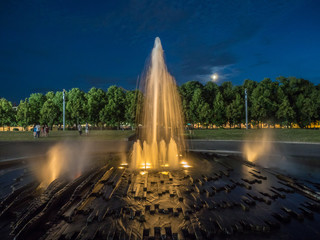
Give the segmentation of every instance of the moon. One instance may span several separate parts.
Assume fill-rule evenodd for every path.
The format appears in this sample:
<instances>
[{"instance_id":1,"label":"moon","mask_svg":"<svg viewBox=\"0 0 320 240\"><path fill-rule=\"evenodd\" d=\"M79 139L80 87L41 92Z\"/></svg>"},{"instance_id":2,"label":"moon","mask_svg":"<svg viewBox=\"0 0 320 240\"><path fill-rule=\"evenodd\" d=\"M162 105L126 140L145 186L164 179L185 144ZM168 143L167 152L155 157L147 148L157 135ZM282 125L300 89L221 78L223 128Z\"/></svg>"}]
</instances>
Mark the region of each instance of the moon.
<instances>
[{"instance_id":1,"label":"moon","mask_svg":"<svg viewBox=\"0 0 320 240\"><path fill-rule=\"evenodd\" d=\"M218 75L219 74L215 73L211 75L211 78L213 82L216 82L218 79Z\"/></svg>"}]
</instances>

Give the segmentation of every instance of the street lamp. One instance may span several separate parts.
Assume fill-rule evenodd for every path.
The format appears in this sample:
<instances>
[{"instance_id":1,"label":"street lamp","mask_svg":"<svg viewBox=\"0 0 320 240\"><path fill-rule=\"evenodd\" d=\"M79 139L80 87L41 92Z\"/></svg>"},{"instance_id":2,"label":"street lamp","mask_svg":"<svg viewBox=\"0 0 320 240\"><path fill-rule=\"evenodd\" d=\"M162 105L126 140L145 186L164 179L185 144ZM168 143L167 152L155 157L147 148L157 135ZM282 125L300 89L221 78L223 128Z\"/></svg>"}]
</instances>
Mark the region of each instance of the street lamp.
<instances>
[{"instance_id":1,"label":"street lamp","mask_svg":"<svg viewBox=\"0 0 320 240\"><path fill-rule=\"evenodd\" d=\"M65 131L65 89L63 89L63 131Z\"/></svg>"},{"instance_id":2,"label":"street lamp","mask_svg":"<svg viewBox=\"0 0 320 240\"><path fill-rule=\"evenodd\" d=\"M246 131L248 128L248 115L247 100L247 89L245 89L245 107L246 121Z\"/></svg>"}]
</instances>

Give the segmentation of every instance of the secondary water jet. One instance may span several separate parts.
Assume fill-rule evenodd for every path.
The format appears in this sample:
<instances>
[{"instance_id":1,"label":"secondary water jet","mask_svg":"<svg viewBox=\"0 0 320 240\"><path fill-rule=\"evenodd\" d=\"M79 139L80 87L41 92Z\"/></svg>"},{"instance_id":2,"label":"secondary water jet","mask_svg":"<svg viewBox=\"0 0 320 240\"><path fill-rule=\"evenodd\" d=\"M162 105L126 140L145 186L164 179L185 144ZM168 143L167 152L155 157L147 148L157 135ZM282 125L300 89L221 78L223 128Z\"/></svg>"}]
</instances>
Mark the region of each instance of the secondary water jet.
<instances>
[{"instance_id":1,"label":"secondary water jet","mask_svg":"<svg viewBox=\"0 0 320 240\"><path fill-rule=\"evenodd\" d=\"M184 122L181 107L181 100L177 90L177 86L175 80L168 71L165 62L163 54L163 50L160 39L158 36L155 40L152 52L150 65L148 66L146 75L142 80L140 84L141 89L144 94L144 100L141 114L138 118L138 125L140 124L138 131L138 139L134 144L132 154L132 167L136 169L156 169L169 167L174 168L179 167L179 157L185 149L185 143L183 137L183 128Z\"/></svg>"}]
</instances>

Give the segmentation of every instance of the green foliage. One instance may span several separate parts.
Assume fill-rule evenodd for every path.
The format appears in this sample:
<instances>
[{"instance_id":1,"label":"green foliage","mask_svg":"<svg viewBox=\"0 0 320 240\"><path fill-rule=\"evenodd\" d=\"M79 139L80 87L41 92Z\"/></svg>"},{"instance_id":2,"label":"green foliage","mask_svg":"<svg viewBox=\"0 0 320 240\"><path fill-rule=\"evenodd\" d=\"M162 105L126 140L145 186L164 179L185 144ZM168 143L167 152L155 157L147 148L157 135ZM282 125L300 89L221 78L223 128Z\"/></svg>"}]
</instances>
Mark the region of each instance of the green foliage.
<instances>
[{"instance_id":1,"label":"green foliage","mask_svg":"<svg viewBox=\"0 0 320 240\"><path fill-rule=\"evenodd\" d=\"M213 103L216 95L219 90L219 88L217 84L210 81L206 83L203 89L204 90L204 94L203 95L205 100L209 105L210 109L211 108L213 107Z\"/></svg>"},{"instance_id":2,"label":"green foliage","mask_svg":"<svg viewBox=\"0 0 320 240\"><path fill-rule=\"evenodd\" d=\"M289 101L287 97L284 97L281 102L276 113L276 117L280 120L280 123L286 125L286 126L290 126L290 125L293 121L295 116L295 112L294 112L292 107L290 105Z\"/></svg>"},{"instance_id":3,"label":"green foliage","mask_svg":"<svg viewBox=\"0 0 320 240\"><path fill-rule=\"evenodd\" d=\"M221 92L218 92L215 98L213 105L213 121L216 125L220 127L226 123L227 122L226 115L224 100L222 95Z\"/></svg>"},{"instance_id":4,"label":"green foliage","mask_svg":"<svg viewBox=\"0 0 320 240\"><path fill-rule=\"evenodd\" d=\"M136 112L141 110L139 109L142 109L143 96L141 92L137 90L133 91L129 91L126 93L125 100L125 114L124 119L125 117L125 122L131 124L131 126L135 124L137 117L138 112Z\"/></svg>"},{"instance_id":5,"label":"green foliage","mask_svg":"<svg viewBox=\"0 0 320 240\"><path fill-rule=\"evenodd\" d=\"M14 117L15 117L11 102L3 98L1 98L0 101L0 125L4 127L5 126L12 125L10 124L14 121Z\"/></svg>"},{"instance_id":6,"label":"green foliage","mask_svg":"<svg viewBox=\"0 0 320 240\"><path fill-rule=\"evenodd\" d=\"M59 108L59 107L54 103L53 98L49 98L43 105L41 109L41 117L40 122L41 124L45 124L52 127L52 126L58 122L58 119L60 115Z\"/></svg>"},{"instance_id":7,"label":"green foliage","mask_svg":"<svg viewBox=\"0 0 320 240\"><path fill-rule=\"evenodd\" d=\"M275 123L275 119L277 107L276 99L277 83L273 82L268 78L265 78L264 80L259 83L252 93L252 117L255 121L262 122Z\"/></svg>"},{"instance_id":8,"label":"green foliage","mask_svg":"<svg viewBox=\"0 0 320 240\"><path fill-rule=\"evenodd\" d=\"M245 80L242 86L233 86L231 82L224 82L219 87L216 83L208 82L204 85L197 81L186 82L178 88L182 101L182 107L186 123L200 123L206 125L213 124L222 127L229 123L234 126L244 122L245 115L244 108L244 89L247 89L248 97L248 122L275 124L281 124L289 127L293 124L299 124L300 128L305 128L320 119L320 84L316 86L307 80L293 77L278 77L275 82L267 78L258 83L252 80ZM72 89L66 93L66 123L71 125L88 122L95 126L104 124L119 128L121 123L127 123L133 126L137 120L142 108L144 94L139 91L126 91L120 87L110 86L106 93L103 89L92 88L86 93L77 88ZM40 93L31 94L29 98L21 100L16 112L12 110L11 102L1 98L0 114L2 126L18 124L25 127L40 122L45 125L62 124L63 96L62 91L51 92L44 95Z\"/></svg>"},{"instance_id":9,"label":"green foliage","mask_svg":"<svg viewBox=\"0 0 320 240\"><path fill-rule=\"evenodd\" d=\"M120 127L120 123L124 120L125 112L125 93L123 89L116 86L111 86L108 88L107 95L107 104L102 110L100 113L100 120L105 123L106 123L111 126L117 126L118 130Z\"/></svg>"},{"instance_id":10,"label":"green foliage","mask_svg":"<svg viewBox=\"0 0 320 240\"><path fill-rule=\"evenodd\" d=\"M315 99L310 98L312 97L307 97L302 94L300 94L297 99L296 105L298 109L298 122L297 122L301 128L303 128L311 124L312 120L316 119L318 116L317 111L317 107Z\"/></svg>"},{"instance_id":11,"label":"green foliage","mask_svg":"<svg viewBox=\"0 0 320 240\"><path fill-rule=\"evenodd\" d=\"M231 82L229 81L225 81L227 82L223 82L220 87L220 91L223 97L225 105L227 106L227 105L231 104L232 101L234 96L233 87Z\"/></svg>"},{"instance_id":12,"label":"green foliage","mask_svg":"<svg viewBox=\"0 0 320 240\"><path fill-rule=\"evenodd\" d=\"M232 124L242 124L240 123L244 122L244 101L241 97L239 93L237 93L236 96L237 97L233 100L232 100L231 104L228 105L226 109L226 116L231 127Z\"/></svg>"},{"instance_id":13,"label":"green foliage","mask_svg":"<svg viewBox=\"0 0 320 240\"><path fill-rule=\"evenodd\" d=\"M185 115L184 118L186 122L193 122L193 114L190 108L190 103L193 97L194 93L197 89L201 89L202 91L203 86L200 82L196 81L190 81L181 85L179 89L180 95L182 99L182 107L184 115Z\"/></svg>"},{"instance_id":14,"label":"green foliage","mask_svg":"<svg viewBox=\"0 0 320 240\"><path fill-rule=\"evenodd\" d=\"M73 125L75 124L82 123L86 121L85 116L85 105L86 101L84 92L77 88L72 88L66 95L66 120L69 124Z\"/></svg>"},{"instance_id":15,"label":"green foliage","mask_svg":"<svg viewBox=\"0 0 320 240\"><path fill-rule=\"evenodd\" d=\"M57 108L56 107L57 112L57 116L56 121L55 123L61 125L63 124L63 92L61 91L57 91L53 97L52 100L54 104Z\"/></svg>"},{"instance_id":16,"label":"green foliage","mask_svg":"<svg viewBox=\"0 0 320 240\"><path fill-rule=\"evenodd\" d=\"M89 123L97 126L100 121L99 115L101 110L106 106L107 102L106 93L101 89L99 89L92 87L89 92L85 94L86 100L87 102L85 110L87 118Z\"/></svg>"},{"instance_id":17,"label":"green foliage","mask_svg":"<svg viewBox=\"0 0 320 240\"><path fill-rule=\"evenodd\" d=\"M41 123L40 122L40 112L43 105L46 99L46 97L41 93L35 93L31 94L28 100L29 114L29 124Z\"/></svg>"},{"instance_id":18,"label":"green foliage","mask_svg":"<svg viewBox=\"0 0 320 240\"><path fill-rule=\"evenodd\" d=\"M202 123L207 124L209 123L211 118L212 118L212 112L209 105L205 100L203 96L203 92L202 92L201 88L197 88L194 92L192 99L190 103L190 115L189 113L190 118L193 123Z\"/></svg>"},{"instance_id":19,"label":"green foliage","mask_svg":"<svg viewBox=\"0 0 320 240\"><path fill-rule=\"evenodd\" d=\"M22 100L21 100L19 105L17 109L17 113L16 117L17 121L20 126L26 127L31 124L33 124L30 120L30 112L29 105L27 97L24 101Z\"/></svg>"}]
</instances>

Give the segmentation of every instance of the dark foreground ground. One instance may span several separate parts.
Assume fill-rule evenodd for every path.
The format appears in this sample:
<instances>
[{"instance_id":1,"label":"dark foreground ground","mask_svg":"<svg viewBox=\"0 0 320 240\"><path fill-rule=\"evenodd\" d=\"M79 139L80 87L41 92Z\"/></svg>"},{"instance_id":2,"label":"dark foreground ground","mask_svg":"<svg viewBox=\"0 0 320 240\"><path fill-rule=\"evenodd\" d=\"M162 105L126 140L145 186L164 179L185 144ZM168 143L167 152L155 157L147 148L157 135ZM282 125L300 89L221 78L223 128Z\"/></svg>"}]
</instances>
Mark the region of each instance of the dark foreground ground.
<instances>
[{"instance_id":1,"label":"dark foreground ground","mask_svg":"<svg viewBox=\"0 0 320 240\"><path fill-rule=\"evenodd\" d=\"M93 157L90 165L82 175L72 180L62 177L54 181L45 189L40 187L27 161L18 165L2 165L0 183L2 191L0 211L0 234L3 239L170 239L314 239L320 238L320 210L319 197L320 183L314 178L296 178L291 174L268 168L259 167L243 160L239 157L213 154L193 153L187 157L192 168L159 172L150 171L145 175L120 166L120 156L113 154L101 154ZM40 157L32 161L42 161Z\"/></svg>"},{"instance_id":2,"label":"dark foreground ground","mask_svg":"<svg viewBox=\"0 0 320 240\"><path fill-rule=\"evenodd\" d=\"M45 154L52 146L58 142L67 143L71 142L79 146L79 148L86 146L90 152L99 153L117 152L122 151L127 151L132 147L133 143L132 141L120 140L89 141L67 141L45 141L41 142L29 141L20 141L16 142L8 141L0 141L0 160L9 160L19 158L23 158L31 156L36 156ZM273 154L297 157L303 157L320 158L320 144L283 142L273 142ZM246 141L224 140L187 140L188 147L192 150L213 150L225 152L241 152L243 148L243 143ZM318 165L320 168L320 160Z\"/></svg>"}]
</instances>

